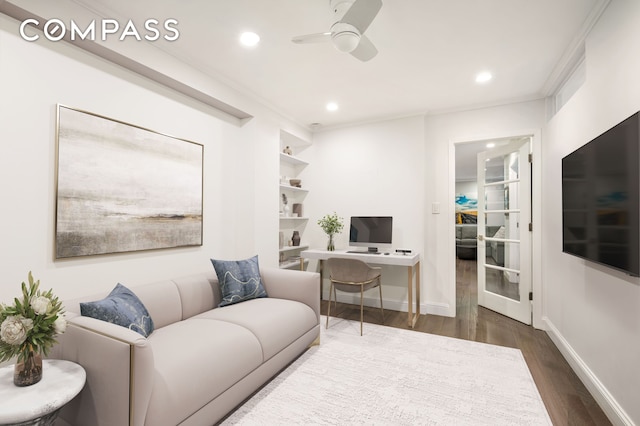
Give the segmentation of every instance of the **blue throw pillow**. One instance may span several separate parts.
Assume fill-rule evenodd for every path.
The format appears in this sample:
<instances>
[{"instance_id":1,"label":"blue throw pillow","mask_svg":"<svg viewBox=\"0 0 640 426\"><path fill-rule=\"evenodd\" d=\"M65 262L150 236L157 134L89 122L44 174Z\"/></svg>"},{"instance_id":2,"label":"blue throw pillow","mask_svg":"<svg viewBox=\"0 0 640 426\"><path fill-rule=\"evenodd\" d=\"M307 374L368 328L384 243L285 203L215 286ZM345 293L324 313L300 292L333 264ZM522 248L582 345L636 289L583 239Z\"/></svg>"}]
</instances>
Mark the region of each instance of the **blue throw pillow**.
<instances>
[{"instance_id":1,"label":"blue throw pillow","mask_svg":"<svg viewBox=\"0 0 640 426\"><path fill-rule=\"evenodd\" d=\"M257 255L253 257L245 260L231 261L211 260L219 280L222 297L219 307L225 306L256 298L268 297L262 283L259 268Z\"/></svg>"},{"instance_id":2,"label":"blue throw pillow","mask_svg":"<svg viewBox=\"0 0 640 426\"><path fill-rule=\"evenodd\" d=\"M92 302L80 303L81 315L97 319L119 325L134 331L147 338L154 331L154 324L152 319L144 305L134 293L126 287L120 284L119 283L105 299Z\"/></svg>"}]
</instances>

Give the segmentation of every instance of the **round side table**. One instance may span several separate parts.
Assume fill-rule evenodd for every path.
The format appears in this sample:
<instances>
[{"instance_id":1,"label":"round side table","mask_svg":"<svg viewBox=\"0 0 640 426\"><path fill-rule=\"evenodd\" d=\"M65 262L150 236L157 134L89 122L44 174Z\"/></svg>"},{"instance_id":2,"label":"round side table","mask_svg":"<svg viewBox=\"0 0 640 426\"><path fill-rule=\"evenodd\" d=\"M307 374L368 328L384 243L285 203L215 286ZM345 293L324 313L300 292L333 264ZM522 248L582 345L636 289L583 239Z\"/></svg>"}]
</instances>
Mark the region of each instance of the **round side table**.
<instances>
[{"instance_id":1,"label":"round side table","mask_svg":"<svg viewBox=\"0 0 640 426\"><path fill-rule=\"evenodd\" d=\"M59 410L79 393L84 386L86 378L85 370L79 365L70 361L49 359L44 359L43 364L43 372L41 381L33 385L24 387L18 387L13 384L14 365L0 368L0 425L29 425L46 426L53 425Z\"/></svg>"}]
</instances>

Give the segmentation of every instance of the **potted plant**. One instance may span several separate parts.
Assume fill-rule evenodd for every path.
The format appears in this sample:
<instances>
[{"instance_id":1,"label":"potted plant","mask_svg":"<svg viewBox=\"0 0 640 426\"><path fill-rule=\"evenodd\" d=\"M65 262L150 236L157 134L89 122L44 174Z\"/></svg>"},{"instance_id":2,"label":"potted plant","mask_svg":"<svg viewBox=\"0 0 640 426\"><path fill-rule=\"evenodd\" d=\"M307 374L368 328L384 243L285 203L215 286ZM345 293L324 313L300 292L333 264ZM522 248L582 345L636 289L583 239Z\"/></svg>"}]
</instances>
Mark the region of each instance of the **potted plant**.
<instances>
[{"instance_id":1,"label":"potted plant","mask_svg":"<svg viewBox=\"0 0 640 426\"><path fill-rule=\"evenodd\" d=\"M14 367L14 384L18 386L28 386L36 383L42 378L42 355L46 355L56 342L55 337L66 330L66 322L61 302L53 294L51 289L45 292L39 290L39 280L35 282L30 271L28 275L29 286L22 282L22 299L15 298L13 305L0 304L0 362L7 361L17 356L17 361Z\"/></svg>"},{"instance_id":2,"label":"potted plant","mask_svg":"<svg viewBox=\"0 0 640 426\"><path fill-rule=\"evenodd\" d=\"M343 219L334 212L333 214L328 214L319 220L318 219L318 224L329 237L327 248L328 251L332 251L336 249L335 248L333 239L333 235L342 231L343 227Z\"/></svg>"}]
</instances>

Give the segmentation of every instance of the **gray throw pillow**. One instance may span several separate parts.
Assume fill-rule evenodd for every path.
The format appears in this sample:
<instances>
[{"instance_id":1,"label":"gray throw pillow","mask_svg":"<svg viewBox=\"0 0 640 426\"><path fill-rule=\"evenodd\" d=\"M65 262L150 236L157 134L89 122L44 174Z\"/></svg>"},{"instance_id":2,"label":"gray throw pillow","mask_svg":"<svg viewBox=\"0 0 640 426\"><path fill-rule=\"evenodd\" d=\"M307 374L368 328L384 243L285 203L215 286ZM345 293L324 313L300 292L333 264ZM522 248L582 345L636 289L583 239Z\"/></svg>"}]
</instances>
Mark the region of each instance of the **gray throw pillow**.
<instances>
[{"instance_id":1,"label":"gray throw pillow","mask_svg":"<svg viewBox=\"0 0 640 426\"><path fill-rule=\"evenodd\" d=\"M119 325L134 331L147 338L154 331L154 323L146 308L136 295L128 288L118 283L117 285L107 297L101 300L92 302L80 303L81 315L89 317Z\"/></svg>"},{"instance_id":2,"label":"gray throw pillow","mask_svg":"<svg viewBox=\"0 0 640 426\"><path fill-rule=\"evenodd\" d=\"M211 259L214 268L219 280L222 297L219 307L225 306L256 298L268 297L262 282L259 269L258 256L253 257L245 260L226 261Z\"/></svg>"}]
</instances>

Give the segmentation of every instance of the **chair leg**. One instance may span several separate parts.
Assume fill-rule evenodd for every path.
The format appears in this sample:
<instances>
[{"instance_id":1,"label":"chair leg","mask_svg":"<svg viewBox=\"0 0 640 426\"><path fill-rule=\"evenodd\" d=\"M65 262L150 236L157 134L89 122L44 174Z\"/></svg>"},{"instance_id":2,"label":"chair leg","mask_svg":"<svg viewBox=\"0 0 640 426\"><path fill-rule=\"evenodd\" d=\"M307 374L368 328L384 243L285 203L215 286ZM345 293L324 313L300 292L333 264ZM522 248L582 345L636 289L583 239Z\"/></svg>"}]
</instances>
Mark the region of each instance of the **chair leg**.
<instances>
[{"instance_id":1,"label":"chair leg","mask_svg":"<svg viewBox=\"0 0 640 426\"><path fill-rule=\"evenodd\" d=\"M330 287L329 295L329 299L328 303L327 312L326 329L328 329L329 317L330 315L331 299L332 290L334 290L333 282L331 282Z\"/></svg>"},{"instance_id":2,"label":"chair leg","mask_svg":"<svg viewBox=\"0 0 640 426\"><path fill-rule=\"evenodd\" d=\"M382 320L382 324L384 324L384 314L383 303L382 294L381 285L379 285L380 299L381 306Z\"/></svg>"},{"instance_id":3,"label":"chair leg","mask_svg":"<svg viewBox=\"0 0 640 426\"><path fill-rule=\"evenodd\" d=\"M361 289L360 312L361 332L361 337L363 334L363 287L365 286L361 285Z\"/></svg>"}]
</instances>

